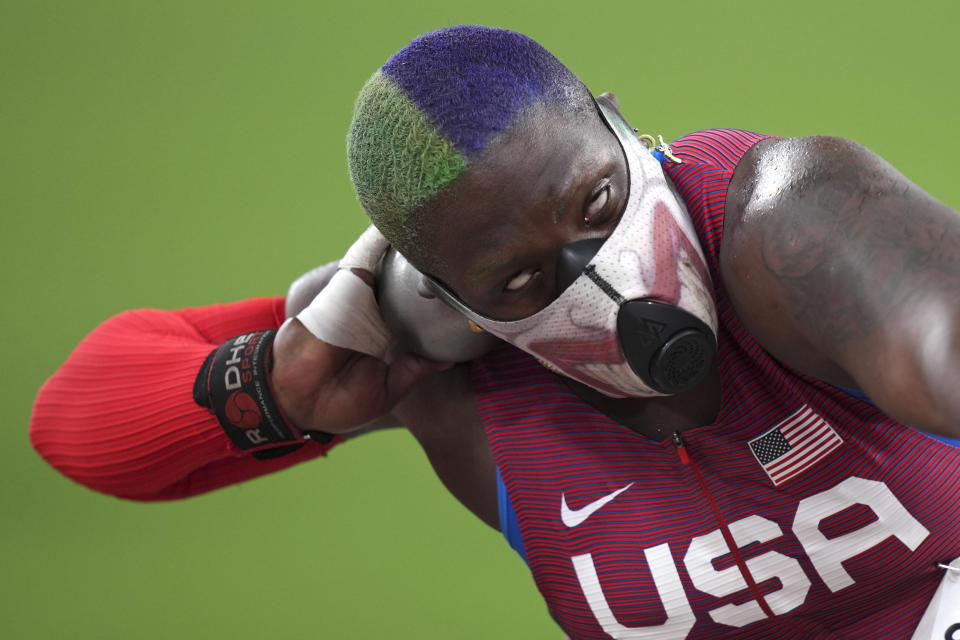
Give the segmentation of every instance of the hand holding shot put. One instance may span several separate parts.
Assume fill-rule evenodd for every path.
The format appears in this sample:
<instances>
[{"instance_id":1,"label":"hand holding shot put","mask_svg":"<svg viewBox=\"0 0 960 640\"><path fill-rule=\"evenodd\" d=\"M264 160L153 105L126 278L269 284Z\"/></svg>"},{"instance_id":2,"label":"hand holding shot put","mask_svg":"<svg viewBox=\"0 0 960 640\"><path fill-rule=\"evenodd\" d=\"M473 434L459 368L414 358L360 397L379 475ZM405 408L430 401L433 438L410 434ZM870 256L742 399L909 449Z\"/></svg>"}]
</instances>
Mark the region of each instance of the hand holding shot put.
<instances>
[{"instance_id":1,"label":"hand holding shot put","mask_svg":"<svg viewBox=\"0 0 960 640\"><path fill-rule=\"evenodd\" d=\"M340 262L338 270L327 283L322 276L300 286L320 289L310 304L281 326L274 341L272 381L277 401L288 417L300 430L342 434L358 430L387 413L422 376L449 368L453 363L428 359L407 350L393 338L382 318L375 294L376 286L401 286L400 282L375 280L389 243L371 226L357 241Z\"/></svg>"}]
</instances>

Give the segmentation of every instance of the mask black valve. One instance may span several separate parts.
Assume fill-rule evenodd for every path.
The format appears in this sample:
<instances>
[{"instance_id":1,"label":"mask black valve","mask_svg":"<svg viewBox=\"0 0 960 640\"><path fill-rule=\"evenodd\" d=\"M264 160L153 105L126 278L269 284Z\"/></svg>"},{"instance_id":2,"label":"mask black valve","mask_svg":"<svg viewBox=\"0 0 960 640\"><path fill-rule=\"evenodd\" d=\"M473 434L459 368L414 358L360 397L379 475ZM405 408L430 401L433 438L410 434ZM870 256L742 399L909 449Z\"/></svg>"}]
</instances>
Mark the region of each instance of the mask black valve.
<instances>
[{"instance_id":1,"label":"mask black valve","mask_svg":"<svg viewBox=\"0 0 960 640\"><path fill-rule=\"evenodd\" d=\"M716 353L716 345L712 330L696 316L675 306L648 300L632 300L621 305L617 319L618 334L622 348L633 371L656 391L667 394L676 394L693 388L708 373Z\"/></svg>"},{"instance_id":2,"label":"mask black valve","mask_svg":"<svg viewBox=\"0 0 960 640\"><path fill-rule=\"evenodd\" d=\"M670 395L689 390L702 380L709 371L716 353L716 339L710 327L692 314L673 305L647 300L626 300L588 265L604 243L604 238L577 241L563 248L557 262L556 277L558 295L584 273L620 306L617 318L617 331L621 347L633 371L651 388L658 392Z\"/></svg>"}]
</instances>

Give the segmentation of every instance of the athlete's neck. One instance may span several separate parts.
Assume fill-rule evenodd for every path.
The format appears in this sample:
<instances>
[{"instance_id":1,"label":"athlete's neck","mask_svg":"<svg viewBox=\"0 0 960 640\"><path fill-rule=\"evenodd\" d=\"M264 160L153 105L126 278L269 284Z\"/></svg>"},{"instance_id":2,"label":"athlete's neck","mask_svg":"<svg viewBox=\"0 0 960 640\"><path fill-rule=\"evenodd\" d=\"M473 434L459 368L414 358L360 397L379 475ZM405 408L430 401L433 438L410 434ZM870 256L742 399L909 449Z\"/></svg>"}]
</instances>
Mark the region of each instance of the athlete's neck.
<instances>
[{"instance_id":1,"label":"athlete's neck","mask_svg":"<svg viewBox=\"0 0 960 640\"><path fill-rule=\"evenodd\" d=\"M583 384L563 376L561 378L565 385L582 400L610 418L626 426L637 433L657 441L664 440L676 432L708 425L713 422L719 412L721 395L719 374L715 365L710 373L692 390L677 395L651 398L611 398Z\"/></svg>"}]
</instances>

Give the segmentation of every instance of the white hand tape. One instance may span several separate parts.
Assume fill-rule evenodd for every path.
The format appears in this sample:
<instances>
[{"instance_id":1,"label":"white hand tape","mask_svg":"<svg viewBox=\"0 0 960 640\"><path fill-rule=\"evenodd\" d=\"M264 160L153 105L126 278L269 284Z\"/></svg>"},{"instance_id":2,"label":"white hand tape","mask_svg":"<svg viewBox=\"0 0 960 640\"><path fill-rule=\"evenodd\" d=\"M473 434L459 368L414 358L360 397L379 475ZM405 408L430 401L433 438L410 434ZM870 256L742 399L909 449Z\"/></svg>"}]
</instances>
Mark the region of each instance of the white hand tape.
<instances>
[{"instance_id":1,"label":"white hand tape","mask_svg":"<svg viewBox=\"0 0 960 640\"><path fill-rule=\"evenodd\" d=\"M382 255L390 245L374 226L370 226L350 248L340 262L339 269L324 289L296 317L315 337L330 344L360 352L385 360L390 356L393 340L381 316L372 287L350 269L357 268L373 274Z\"/></svg>"},{"instance_id":2,"label":"white hand tape","mask_svg":"<svg viewBox=\"0 0 960 640\"><path fill-rule=\"evenodd\" d=\"M359 268L367 271L372 274L376 272L380 259L389 247L389 243L375 226L370 225L360 236L348 250L339 263L339 269Z\"/></svg>"}]
</instances>

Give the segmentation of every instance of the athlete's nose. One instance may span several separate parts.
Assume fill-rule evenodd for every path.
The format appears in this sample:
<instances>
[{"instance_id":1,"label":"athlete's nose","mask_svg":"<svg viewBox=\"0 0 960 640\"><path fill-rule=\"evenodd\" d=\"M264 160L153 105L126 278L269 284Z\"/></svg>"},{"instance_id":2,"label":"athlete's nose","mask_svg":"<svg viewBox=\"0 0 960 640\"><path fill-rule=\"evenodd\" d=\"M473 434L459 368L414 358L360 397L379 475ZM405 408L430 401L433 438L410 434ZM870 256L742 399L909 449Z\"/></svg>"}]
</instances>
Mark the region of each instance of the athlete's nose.
<instances>
[{"instance_id":1,"label":"athlete's nose","mask_svg":"<svg viewBox=\"0 0 960 640\"><path fill-rule=\"evenodd\" d=\"M556 290L558 295L571 285L584 271L588 264L598 252L605 241L605 238L592 238L575 242L565 246L561 251L557 260L556 273Z\"/></svg>"}]
</instances>

